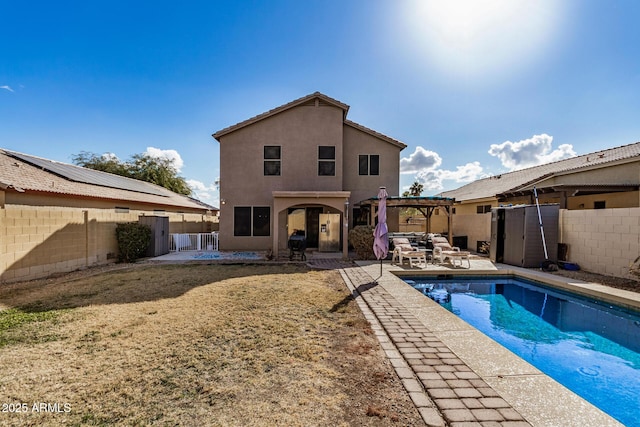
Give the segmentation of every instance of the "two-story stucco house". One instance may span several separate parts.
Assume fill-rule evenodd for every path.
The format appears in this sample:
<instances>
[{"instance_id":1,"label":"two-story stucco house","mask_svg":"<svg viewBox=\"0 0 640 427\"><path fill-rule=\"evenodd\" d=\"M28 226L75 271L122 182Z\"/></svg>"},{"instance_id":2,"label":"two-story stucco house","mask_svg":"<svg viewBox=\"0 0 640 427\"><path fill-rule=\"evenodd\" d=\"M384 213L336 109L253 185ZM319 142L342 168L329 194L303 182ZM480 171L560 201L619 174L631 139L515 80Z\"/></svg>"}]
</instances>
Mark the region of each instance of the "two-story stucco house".
<instances>
[{"instance_id":1,"label":"two-story stucco house","mask_svg":"<svg viewBox=\"0 0 640 427\"><path fill-rule=\"evenodd\" d=\"M407 145L346 119L349 106L319 92L315 92L217 132L213 136L220 144L220 227L219 242L221 250L273 250L274 254L286 249L289 236L295 232L305 234L308 248L347 253L347 233L359 211L353 209L354 203L376 196L380 186L385 186L390 196L399 194L399 168L400 152ZM397 213L390 212L388 220L391 228L397 221Z\"/></svg>"}]
</instances>

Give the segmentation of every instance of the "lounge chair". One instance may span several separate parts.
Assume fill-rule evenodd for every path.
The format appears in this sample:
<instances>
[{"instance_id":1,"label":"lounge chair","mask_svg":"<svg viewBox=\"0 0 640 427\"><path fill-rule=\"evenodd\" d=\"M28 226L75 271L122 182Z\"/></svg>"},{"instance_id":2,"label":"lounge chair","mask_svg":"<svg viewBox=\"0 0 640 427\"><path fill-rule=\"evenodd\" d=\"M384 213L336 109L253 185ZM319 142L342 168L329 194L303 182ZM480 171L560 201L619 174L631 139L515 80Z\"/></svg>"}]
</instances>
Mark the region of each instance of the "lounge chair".
<instances>
[{"instance_id":1,"label":"lounge chair","mask_svg":"<svg viewBox=\"0 0 640 427\"><path fill-rule=\"evenodd\" d=\"M459 261L461 267L463 266L462 261L466 259L469 269L470 267L470 252L466 251L461 251L459 247L452 247L445 237L432 237L433 249L433 259L443 263L448 259L450 263L455 267Z\"/></svg>"},{"instance_id":2,"label":"lounge chair","mask_svg":"<svg viewBox=\"0 0 640 427\"><path fill-rule=\"evenodd\" d=\"M393 247L394 245L392 260L392 264L395 264L397 259L399 265L402 265L404 259L409 260L410 267L413 268L415 261L417 267L424 268L426 267L426 253L423 251L419 251L412 246L408 238L393 238Z\"/></svg>"}]
</instances>

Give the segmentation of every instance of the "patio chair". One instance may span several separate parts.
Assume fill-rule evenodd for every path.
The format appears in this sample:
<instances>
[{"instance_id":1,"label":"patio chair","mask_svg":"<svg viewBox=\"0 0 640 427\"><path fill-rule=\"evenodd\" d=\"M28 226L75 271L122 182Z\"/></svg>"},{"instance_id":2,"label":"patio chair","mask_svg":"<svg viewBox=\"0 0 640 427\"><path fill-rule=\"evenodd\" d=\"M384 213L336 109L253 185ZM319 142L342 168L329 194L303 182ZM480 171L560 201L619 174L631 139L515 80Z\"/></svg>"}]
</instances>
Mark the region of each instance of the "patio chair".
<instances>
[{"instance_id":1,"label":"patio chair","mask_svg":"<svg viewBox=\"0 0 640 427\"><path fill-rule=\"evenodd\" d=\"M412 246L408 238L393 238L393 247L392 264L395 264L398 260L398 265L402 265L404 259L409 260L410 267L413 268L415 262L417 266L422 268L426 267L426 253L423 251L419 251Z\"/></svg>"},{"instance_id":2,"label":"patio chair","mask_svg":"<svg viewBox=\"0 0 640 427\"><path fill-rule=\"evenodd\" d=\"M444 263L448 259L450 263L455 267L459 261L461 267L463 267L462 261L466 259L469 269L470 267L470 252L466 251L461 251L459 247L452 247L445 237L432 237L433 249L433 260L439 260L440 263Z\"/></svg>"}]
</instances>

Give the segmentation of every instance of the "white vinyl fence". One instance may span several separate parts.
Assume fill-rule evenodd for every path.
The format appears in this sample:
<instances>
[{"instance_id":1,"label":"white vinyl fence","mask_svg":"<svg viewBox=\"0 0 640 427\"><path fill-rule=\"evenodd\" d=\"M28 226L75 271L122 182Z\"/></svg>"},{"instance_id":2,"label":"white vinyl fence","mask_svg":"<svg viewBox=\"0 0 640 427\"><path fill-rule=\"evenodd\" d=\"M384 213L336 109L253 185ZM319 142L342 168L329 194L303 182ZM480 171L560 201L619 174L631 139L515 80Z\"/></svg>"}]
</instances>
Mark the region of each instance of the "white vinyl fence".
<instances>
[{"instance_id":1,"label":"white vinyl fence","mask_svg":"<svg viewBox=\"0 0 640 427\"><path fill-rule=\"evenodd\" d=\"M218 232L213 232L211 233L174 233L170 234L169 248L171 252L188 251L200 251L204 250L209 251L218 251Z\"/></svg>"}]
</instances>

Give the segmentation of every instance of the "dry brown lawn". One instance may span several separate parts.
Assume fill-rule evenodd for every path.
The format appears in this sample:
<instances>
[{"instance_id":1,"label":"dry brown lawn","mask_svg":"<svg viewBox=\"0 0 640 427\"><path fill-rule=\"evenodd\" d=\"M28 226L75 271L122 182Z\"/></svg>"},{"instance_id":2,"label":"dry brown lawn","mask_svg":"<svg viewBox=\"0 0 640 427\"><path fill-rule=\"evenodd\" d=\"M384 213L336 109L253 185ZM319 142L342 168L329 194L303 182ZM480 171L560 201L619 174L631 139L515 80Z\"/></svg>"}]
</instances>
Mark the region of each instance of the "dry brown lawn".
<instances>
[{"instance_id":1,"label":"dry brown lawn","mask_svg":"<svg viewBox=\"0 0 640 427\"><path fill-rule=\"evenodd\" d=\"M0 425L131 425L244 426L295 426L386 425L413 426L424 425L337 271L311 271L300 265L140 265L92 274L73 274L53 279L0 286Z\"/></svg>"}]
</instances>

